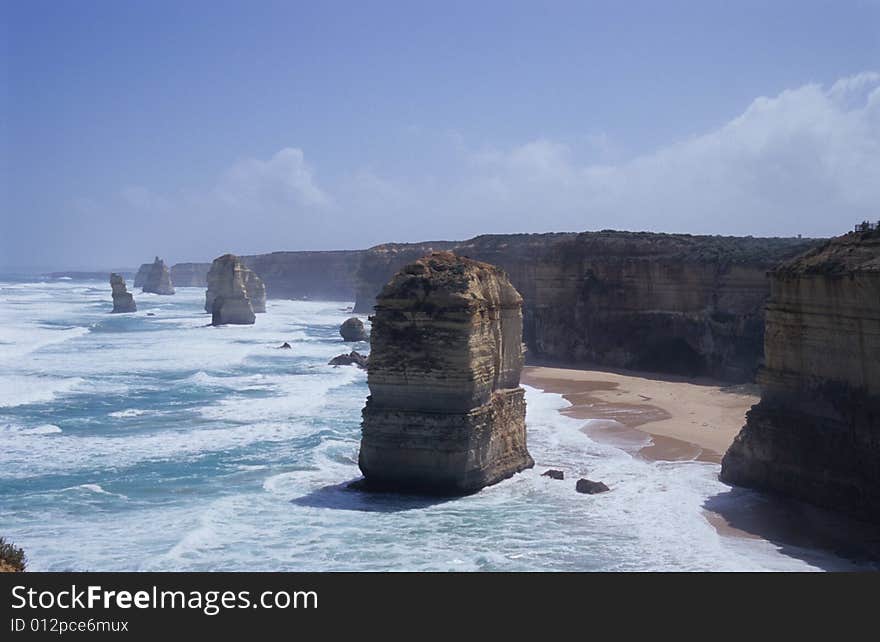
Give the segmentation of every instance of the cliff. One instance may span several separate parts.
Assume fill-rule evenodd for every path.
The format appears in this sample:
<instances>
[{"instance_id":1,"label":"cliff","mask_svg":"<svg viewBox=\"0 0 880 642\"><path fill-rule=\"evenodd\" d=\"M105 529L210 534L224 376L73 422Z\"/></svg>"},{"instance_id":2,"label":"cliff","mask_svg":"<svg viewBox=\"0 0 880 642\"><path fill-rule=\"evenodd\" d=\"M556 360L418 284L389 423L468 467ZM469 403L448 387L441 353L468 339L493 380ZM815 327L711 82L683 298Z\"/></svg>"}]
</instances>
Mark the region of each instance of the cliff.
<instances>
[{"instance_id":1,"label":"cliff","mask_svg":"<svg viewBox=\"0 0 880 642\"><path fill-rule=\"evenodd\" d=\"M177 263L172 266L170 270L171 278L176 287L207 287L207 275L212 263Z\"/></svg>"},{"instance_id":2,"label":"cliff","mask_svg":"<svg viewBox=\"0 0 880 642\"><path fill-rule=\"evenodd\" d=\"M112 313L123 313L136 312L137 308L132 294L127 292L125 280L120 274L112 273L110 276L110 282L112 293L113 306Z\"/></svg>"},{"instance_id":3,"label":"cliff","mask_svg":"<svg viewBox=\"0 0 880 642\"><path fill-rule=\"evenodd\" d=\"M245 287L248 271L237 256L230 254L225 254L215 259L207 276L207 288L205 309L212 314L212 325L236 324L243 325L253 324L255 320L255 314Z\"/></svg>"},{"instance_id":4,"label":"cliff","mask_svg":"<svg viewBox=\"0 0 880 642\"><path fill-rule=\"evenodd\" d=\"M353 301L355 297L355 278L362 251L302 251L300 252L279 252L241 257L242 262L256 273L264 282L270 297L276 299L303 299Z\"/></svg>"},{"instance_id":5,"label":"cliff","mask_svg":"<svg viewBox=\"0 0 880 642\"><path fill-rule=\"evenodd\" d=\"M266 313L266 307L267 289L261 278L252 270L243 266L244 274L244 285L246 293L250 301L252 308L255 313Z\"/></svg>"},{"instance_id":6,"label":"cliff","mask_svg":"<svg viewBox=\"0 0 880 642\"><path fill-rule=\"evenodd\" d=\"M376 246L363 252L357 265L354 282L356 287L354 313L371 313L378 294L391 277L405 266L429 254L433 251L449 250L455 247L457 243L448 241L409 244L405 243L392 243Z\"/></svg>"},{"instance_id":7,"label":"cliff","mask_svg":"<svg viewBox=\"0 0 880 642\"><path fill-rule=\"evenodd\" d=\"M153 264L151 263L145 263L141 264L134 277L133 282L133 287L136 288L140 287L142 288L149 274Z\"/></svg>"},{"instance_id":8,"label":"cliff","mask_svg":"<svg viewBox=\"0 0 880 642\"><path fill-rule=\"evenodd\" d=\"M368 485L379 488L447 494L470 493L534 465L526 447L524 390L518 384L523 363L521 298L500 268L438 251L405 267L384 287L378 298L373 319L368 374L370 394L364 409L359 464Z\"/></svg>"},{"instance_id":9,"label":"cliff","mask_svg":"<svg viewBox=\"0 0 880 642\"><path fill-rule=\"evenodd\" d=\"M170 273L168 268L164 261L157 256L151 265L142 286L142 291L163 295L173 295L175 292L171 279Z\"/></svg>"},{"instance_id":10,"label":"cliff","mask_svg":"<svg viewBox=\"0 0 880 642\"><path fill-rule=\"evenodd\" d=\"M765 352L766 366L757 377L762 389L762 400L749 411L746 424L723 459L721 478L726 482L779 492L880 523L880 231L847 234L778 267L771 275L771 293L766 312Z\"/></svg>"},{"instance_id":11,"label":"cliff","mask_svg":"<svg viewBox=\"0 0 880 642\"><path fill-rule=\"evenodd\" d=\"M395 244L378 246L367 251L360 266L356 311L369 310L374 297L399 264L436 246L502 267L523 297L524 337L532 358L694 375L705 375L733 381L750 381L763 358L763 305L769 293L767 270L817 244L811 240L700 236L606 231L576 234L485 235L460 243Z\"/></svg>"}]
</instances>

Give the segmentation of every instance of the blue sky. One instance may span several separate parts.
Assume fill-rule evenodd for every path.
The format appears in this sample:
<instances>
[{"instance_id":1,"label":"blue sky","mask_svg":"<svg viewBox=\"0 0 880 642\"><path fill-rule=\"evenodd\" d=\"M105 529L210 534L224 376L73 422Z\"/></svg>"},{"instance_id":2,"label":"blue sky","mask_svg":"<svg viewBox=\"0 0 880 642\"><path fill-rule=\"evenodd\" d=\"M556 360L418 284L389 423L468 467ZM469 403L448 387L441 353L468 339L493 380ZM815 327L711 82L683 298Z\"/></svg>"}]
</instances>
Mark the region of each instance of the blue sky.
<instances>
[{"instance_id":1,"label":"blue sky","mask_svg":"<svg viewBox=\"0 0 880 642\"><path fill-rule=\"evenodd\" d=\"M769 235L829 235L846 230L857 219L880 214L880 1L846 2L178 2L2 2L4 56L0 170L4 173L0 266L102 267L136 265L159 253L171 261L206 260L225 252L357 248L382 242L466 237L481 233L604 229L645 229L675 232Z\"/></svg>"}]
</instances>

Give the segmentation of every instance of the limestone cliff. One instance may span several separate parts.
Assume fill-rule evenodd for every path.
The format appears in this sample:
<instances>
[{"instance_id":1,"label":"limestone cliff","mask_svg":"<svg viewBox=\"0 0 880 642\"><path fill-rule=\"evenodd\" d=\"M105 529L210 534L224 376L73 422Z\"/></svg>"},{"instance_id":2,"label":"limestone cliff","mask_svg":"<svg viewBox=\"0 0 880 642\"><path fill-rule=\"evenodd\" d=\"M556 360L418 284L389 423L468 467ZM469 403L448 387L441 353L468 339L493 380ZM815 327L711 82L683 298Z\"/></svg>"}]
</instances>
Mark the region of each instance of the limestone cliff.
<instances>
[{"instance_id":1,"label":"limestone cliff","mask_svg":"<svg viewBox=\"0 0 880 642\"><path fill-rule=\"evenodd\" d=\"M145 263L141 264L135 275L133 282L133 288L142 288L149 274L153 264L151 263Z\"/></svg>"},{"instance_id":2,"label":"limestone cliff","mask_svg":"<svg viewBox=\"0 0 880 642\"><path fill-rule=\"evenodd\" d=\"M175 292L172 282L169 270L164 261L157 256L151 265L143 284L142 291L163 295L173 295Z\"/></svg>"},{"instance_id":3,"label":"limestone cliff","mask_svg":"<svg viewBox=\"0 0 880 642\"><path fill-rule=\"evenodd\" d=\"M266 313L266 296L267 290L265 285L261 278L252 270L243 266L244 274L244 287L251 304L252 308L255 313Z\"/></svg>"},{"instance_id":4,"label":"limestone cliff","mask_svg":"<svg viewBox=\"0 0 880 642\"><path fill-rule=\"evenodd\" d=\"M177 263L172 266L170 270L172 283L177 287L207 287L207 275L212 263Z\"/></svg>"},{"instance_id":5,"label":"limestone cliff","mask_svg":"<svg viewBox=\"0 0 880 642\"><path fill-rule=\"evenodd\" d=\"M373 317L368 375L370 394L364 409L359 464L369 485L400 490L452 494L473 492L533 465L526 446L524 390L518 384L523 363L521 297L498 267L438 251L405 267L380 292Z\"/></svg>"},{"instance_id":6,"label":"limestone cliff","mask_svg":"<svg viewBox=\"0 0 880 642\"><path fill-rule=\"evenodd\" d=\"M115 273L111 273L110 278L110 282L112 293L113 306L112 313L123 313L136 312L137 308L132 294L127 292L125 280L120 274Z\"/></svg>"},{"instance_id":7,"label":"limestone cliff","mask_svg":"<svg viewBox=\"0 0 880 642\"><path fill-rule=\"evenodd\" d=\"M378 246L365 252L359 272L357 311L369 310L376 292L399 264L430 247L442 246L456 253L499 266L509 274L511 282L523 296L524 337L532 358L697 375L707 375L733 381L751 380L763 357L763 305L769 293L768 269L818 243L812 240L698 236L606 231L576 234L488 235L457 243L399 244Z\"/></svg>"},{"instance_id":8,"label":"limestone cliff","mask_svg":"<svg viewBox=\"0 0 880 642\"><path fill-rule=\"evenodd\" d=\"M303 299L353 301L355 297L355 280L357 268L361 257L362 251L300 251L298 252L279 252L241 257L242 262L256 273L265 283L269 297L275 299Z\"/></svg>"},{"instance_id":9,"label":"limestone cliff","mask_svg":"<svg viewBox=\"0 0 880 642\"><path fill-rule=\"evenodd\" d=\"M721 477L726 482L780 492L873 521L880 521L880 231L847 234L778 267L771 275L771 295L767 305L765 341L766 366L757 377L762 388L762 400L749 411L746 425L724 457Z\"/></svg>"},{"instance_id":10,"label":"limestone cliff","mask_svg":"<svg viewBox=\"0 0 880 642\"><path fill-rule=\"evenodd\" d=\"M248 271L237 256L230 254L225 254L215 259L207 276L208 289L207 287L205 309L212 314L212 325L237 324L253 324L255 320L255 315L245 287Z\"/></svg>"}]
</instances>

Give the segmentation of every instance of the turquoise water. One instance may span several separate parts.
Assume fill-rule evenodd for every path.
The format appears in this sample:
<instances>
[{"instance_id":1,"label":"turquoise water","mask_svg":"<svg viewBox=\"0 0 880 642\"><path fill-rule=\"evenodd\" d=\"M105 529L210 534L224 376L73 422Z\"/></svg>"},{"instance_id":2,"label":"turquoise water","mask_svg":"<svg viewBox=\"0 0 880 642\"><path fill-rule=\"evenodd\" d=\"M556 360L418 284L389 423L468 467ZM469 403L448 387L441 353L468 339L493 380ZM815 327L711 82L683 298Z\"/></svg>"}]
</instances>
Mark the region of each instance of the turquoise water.
<instances>
[{"instance_id":1,"label":"turquoise water","mask_svg":"<svg viewBox=\"0 0 880 642\"><path fill-rule=\"evenodd\" d=\"M109 284L98 282L6 278L0 282L0 532L26 549L32 570L801 570L849 564L820 552L789 549L786 555L768 541L721 536L706 520L703 503L730 490L717 480L718 466L699 462L646 462L621 449L593 442L579 430L584 423L557 413L568 404L559 396L527 389L529 446L537 467L470 497L444 501L393 495L367 495L344 488L356 477L360 414L367 392L365 373L353 367L327 367L330 357L369 345L342 343L337 327L349 315L343 302L270 301L254 326L212 328L203 309L204 289L181 288L171 297L136 293L138 313L111 316ZM578 495L573 480L585 475L605 481L614 491L598 496ZM539 476L548 466L566 469L566 482ZM293 350L276 349L287 340ZM741 502L755 497L741 492Z\"/></svg>"}]
</instances>

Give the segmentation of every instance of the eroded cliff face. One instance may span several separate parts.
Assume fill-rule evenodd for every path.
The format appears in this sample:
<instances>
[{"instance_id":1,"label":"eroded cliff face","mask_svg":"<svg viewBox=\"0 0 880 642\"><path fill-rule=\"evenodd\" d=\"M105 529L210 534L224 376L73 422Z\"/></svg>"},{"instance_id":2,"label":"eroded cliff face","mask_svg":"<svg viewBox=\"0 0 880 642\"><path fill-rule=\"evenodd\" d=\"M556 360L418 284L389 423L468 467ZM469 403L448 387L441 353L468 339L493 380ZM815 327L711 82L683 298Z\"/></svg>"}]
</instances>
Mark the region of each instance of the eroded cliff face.
<instances>
[{"instance_id":1,"label":"eroded cliff face","mask_svg":"<svg viewBox=\"0 0 880 642\"><path fill-rule=\"evenodd\" d=\"M137 308L132 294L127 291L124 277L117 273L111 273L110 278L110 282L112 293L113 306L112 313L123 313L136 312Z\"/></svg>"},{"instance_id":2,"label":"eroded cliff face","mask_svg":"<svg viewBox=\"0 0 880 642\"><path fill-rule=\"evenodd\" d=\"M206 312L213 312L215 298L220 295L227 297L232 296L237 298L238 285L237 281L241 282L249 306L254 313L266 313L266 288L260 277L250 269L246 267L240 257L232 254L226 254L214 260L206 278L207 286L205 308Z\"/></svg>"},{"instance_id":3,"label":"eroded cliff face","mask_svg":"<svg viewBox=\"0 0 880 642\"><path fill-rule=\"evenodd\" d=\"M758 376L763 399L748 412L747 423L723 459L721 478L726 482L776 491L873 521L880 521L880 231L848 234L777 268L771 275L771 294L767 307L765 340L766 366Z\"/></svg>"},{"instance_id":4,"label":"eroded cliff face","mask_svg":"<svg viewBox=\"0 0 880 642\"><path fill-rule=\"evenodd\" d=\"M170 270L172 282L178 287L207 287L207 275L212 263L177 263L172 266Z\"/></svg>"},{"instance_id":5,"label":"eroded cliff face","mask_svg":"<svg viewBox=\"0 0 880 642\"><path fill-rule=\"evenodd\" d=\"M410 491L450 494L473 492L533 465L526 446L524 390L518 384L523 363L521 298L500 268L438 251L403 268L380 293L373 318L368 373L370 396L364 409L359 465L368 483L373 487Z\"/></svg>"},{"instance_id":6,"label":"eroded cliff face","mask_svg":"<svg viewBox=\"0 0 880 642\"><path fill-rule=\"evenodd\" d=\"M244 285L246 293L250 301L252 308L255 313L266 313L266 308L267 289L261 278L251 269L244 267Z\"/></svg>"},{"instance_id":7,"label":"eroded cliff face","mask_svg":"<svg viewBox=\"0 0 880 642\"><path fill-rule=\"evenodd\" d=\"M265 283L269 297L275 299L303 299L353 301L355 296L355 278L362 251L302 251L300 252L279 252L241 257L242 262L256 273Z\"/></svg>"},{"instance_id":8,"label":"eroded cliff face","mask_svg":"<svg viewBox=\"0 0 880 642\"><path fill-rule=\"evenodd\" d=\"M212 314L212 325L236 324L243 325L253 324L255 320L255 314L246 290L245 284L249 270L245 267L237 256L230 254L226 254L219 257L214 260L207 276L208 290L207 288L205 309Z\"/></svg>"},{"instance_id":9,"label":"eroded cliff face","mask_svg":"<svg viewBox=\"0 0 880 642\"><path fill-rule=\"evenodd\" d=\"M360 269L357 310L366 310L396 264L439 244L455 253L503 267L524 300L524 338L533 359L592 364L692 375L706 375L732 381L750 381L763 358L763 306L769 293L768 269L816 244L812 240L717 237L618 232L573 234L489 235L458 243L377 246L366 252Z\"/></svg>"},{"instance_id":10,"label":"eroded cliff face","mask_svg":"<svg viewBox=\"0 0 880 642\"><path fill-rule=\"evenodd\" d=\"M168 267L162 259L156 256L154 262L152 263L143 283L142 291L163 295L173 295L175 292Z\"/></svg>"}]
</instances>

